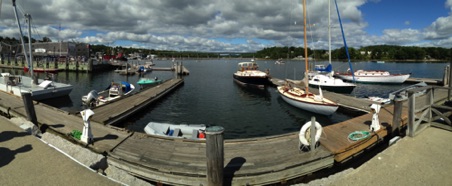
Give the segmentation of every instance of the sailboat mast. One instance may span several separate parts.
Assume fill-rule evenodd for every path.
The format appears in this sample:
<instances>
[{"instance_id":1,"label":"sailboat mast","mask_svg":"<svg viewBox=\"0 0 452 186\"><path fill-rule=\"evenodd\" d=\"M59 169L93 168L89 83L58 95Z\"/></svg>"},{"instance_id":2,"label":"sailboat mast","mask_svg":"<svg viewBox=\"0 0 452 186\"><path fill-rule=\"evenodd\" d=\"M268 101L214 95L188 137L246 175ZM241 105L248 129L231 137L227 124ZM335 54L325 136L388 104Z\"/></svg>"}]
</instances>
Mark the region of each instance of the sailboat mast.
<instances>
[{"instance_id":1,"label":"sailboat mast","mask_svg":"<svg viewBox=\"0 0 452 186\"><path fill-rule=\"evenodd\" d=\"M307 33L306 35L307 30L306 25L307 25L306 20L306 0L303 0L303 15L304 27L303 25L304 31L304 46L305 64L305 86L306 94L310 93L309 92L308 75L308 59L307 42Z\"/></svg>"},{"instance_id":2,"label":"sailboat mast","mask_svg":"<svg viewBox=\"0 0 452 186\"><path fill-rule=\"evenodd\" d=\"M32 43L31 36L31 15L29 14L25 14L25 16L28 22L28 36L29 42L28 40L29 52L29 67L30 75L32 79L32 81L34 81L33 64L32 58L33 60L32 53L32 46L31 41ZM33 82L36 84L37 84L37 82Z\"/></svg>"},{"instance_id":3,"label":"sailboat mast","mask_svg":"<svg viewBox=\"0 0 452 186\"><path fill-rule=\"evenodd\" d=\"M353 69L351 63L350 56L348 51L348 47L346 42L345 35L343 29L342 23L339 11L337 3L337 1L335 0L335 4L338 16L340 26L342 35L343 41L345 48L346 53L348 60L349 65L353 79L353 82L355 82L355 78Z\"/></svg>"},{"instance_id":4,"label":"sailboat mast","mask_svg":"<svg viewBox=\"0 0 452 186\"><path fill-rule=\"evenodd\" d=\"M331 19L331 0L328 0L328 11L329 9L328 14L328 44L329 48L328 52L329 56L329 63L330 65L332 60L331 57L331 21L330 23Z\"/></svg>"},{"instance_id":5,"label":"sailboat mast","mask_svg":"<svg viewBox=\"0 0 452 186\"><path fill-rule=\"evenodd\" d=\"M24 40L22 30L20 24L20 23L17 12L16 5L16 0L12 0L13 9L15 14L15 16L19 30L20 34L20 39L23 50L23 53L26 61L29 65L29 62L27 54L26 55Z\"/></svg>"}]
</instances>

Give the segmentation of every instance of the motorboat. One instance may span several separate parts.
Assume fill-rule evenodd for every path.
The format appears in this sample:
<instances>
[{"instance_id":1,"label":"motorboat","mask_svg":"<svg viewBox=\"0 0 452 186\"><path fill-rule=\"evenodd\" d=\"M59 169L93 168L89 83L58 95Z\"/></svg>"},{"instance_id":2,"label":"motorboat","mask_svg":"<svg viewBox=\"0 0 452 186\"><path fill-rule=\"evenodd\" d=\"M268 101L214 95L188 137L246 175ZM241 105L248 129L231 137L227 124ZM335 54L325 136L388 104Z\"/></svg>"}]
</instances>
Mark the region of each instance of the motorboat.
<instances>
[{"instance_id":1,"label":"motorboat","mask_svg":"<svg viewBox=\"0 0 452 186\"><path fill-rule=\"evenodd\" d=\"M312 76L309 80L309 85L312 87L316 88L320 87L324 90L340 93L351 93L354 89L356 86L356 84L347 82L345 82L341 79L340 78L336 78L329 74L317 74Z\"/></svg>"},{"instance_id":2,"label":"motorboat","mask_svg":"<svg viewBox=\"0 0 452 186\"><path fill-rule=\"evenodd\" d=\"M242 85L248 86L252 86L263 87L266 85L270 84L268 70L267 72L263 72L259 70L258 71L258 66L256 62L242 62L238 63L238 70L233 75L234 81Z\"/></svg>"},{"instance_id":3,"label":"motorboat","mask_svg":"<svg viewBox=\"0 0 452 186\"><path fill-rule=\"evenodd\" d=\"M177 138L194 139L196 140L205 139L205 135L206 125L202 124L174 124L164 123L154 122L150 122L145 126L144 130L146 134L153 135L170 137Z\"/></svg>"},{"instance_id":4,"label":"motorboat","mask_svg":"<svg viewBox=\"0 0 452 186\"><path fill-rule=\"evenodd\" d=\"M142 89L145 88L151 87L162 83L162 80L161 80L156 77L154 78L140 78L138 82L137 83Z\"/></svg>"},{"instance_id":5,"label":"motorboat","mask_svg":"<svg viewBox=\"0 0 452 186\"><path fill-rule=\"evenodd\" d=\"M103 105L117 100L132 93L135 89L135 85L123 81L119 83L113 82L109 85L107 89L99 92L95 90L90 91L88 94L82 97L82 103L90 107L95 107Z\"/></svg>"}]
</instances>

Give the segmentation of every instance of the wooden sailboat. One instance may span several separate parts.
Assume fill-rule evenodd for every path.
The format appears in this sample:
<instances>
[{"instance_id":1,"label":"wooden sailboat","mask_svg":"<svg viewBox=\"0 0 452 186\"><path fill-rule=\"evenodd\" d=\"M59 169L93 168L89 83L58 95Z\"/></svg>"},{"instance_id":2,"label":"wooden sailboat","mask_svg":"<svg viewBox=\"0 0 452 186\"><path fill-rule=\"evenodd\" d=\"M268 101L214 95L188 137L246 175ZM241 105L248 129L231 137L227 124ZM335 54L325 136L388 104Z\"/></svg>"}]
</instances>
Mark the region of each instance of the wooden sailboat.
<instances>
[{"instance_id":1,"label":"wooden sailboat","mask_svg":"<svg viewBox=\"0 0 452 186\"><path fill-rule=\"evenodd\" d=\"M288 82L284 85L277 87L278 91L283 99L288 103L292 105L301 109L320 114L325 115L330 115L334 113L338 108L338 104L330 100L323 97L321 89L319 87L319 96L309 92L308 81L308 76L309 68L307 45L306 22L306 0L303 0L303 6L304 28L304 42L305 64L305 86L304 90L293 86Z\"/></svg>"},{"instance_id":2,"label":"wooden sailboat","mask_svg":"<svg viewBox=\"0 0 452 186\"><path fill-rule=\"evenodd\" d=\"M331 56L331 25L330 21L331 17L331 0L329 0L328 5L328 37L329 49L328 53L329 57L329 63L327 67L323 68L316 68L316 72L310 74L309 77L309 84L310 86L318 88L318 87L322 87L322 89L334 92L343 93L351 93L356 86L356 84L347 82L344 82L342 79L333 77L334 73L334 71L332 71Z\"/></svg>"},{"instance_id":3,"label":"wooden sailboat","mask_svg":"<svg viewBox=\"0 0 452 186\"><path fill-rule=\"evenodd\" d=\"M364 83L373 83L394 84L399 84L404 82L409 78L411 74L391 74L390 72L382 70L358 70L354 72L351 64L348 49L343 31L343 29L339 11L337 4L337 1L335 0L335 3L337 12L342 33L342 35L347 55L348 59L349 59L348 62L350 66L350 70L344 73L336 73L335 76L336 76L347 81L350 81Z\"/></svg>"}]
</instances>

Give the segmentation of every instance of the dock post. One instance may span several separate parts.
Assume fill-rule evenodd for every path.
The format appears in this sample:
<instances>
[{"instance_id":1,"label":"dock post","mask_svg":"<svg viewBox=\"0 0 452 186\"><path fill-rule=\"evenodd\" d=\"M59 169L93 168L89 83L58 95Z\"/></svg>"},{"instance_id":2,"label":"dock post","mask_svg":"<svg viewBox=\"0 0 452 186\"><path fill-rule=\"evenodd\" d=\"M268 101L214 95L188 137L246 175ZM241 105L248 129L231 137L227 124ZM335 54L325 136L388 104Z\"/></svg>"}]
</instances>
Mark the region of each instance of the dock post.
<instances>
[{"instance_id":1,"label":"dock post","mask_svg":"<svg viewBox=\"0 0 452 186\"><path fill-rule=\"evenodd\" d=\"M448 95L447 100L450 100L451 95L452 79L452 75L451 71L452 67L451 64L452 66L452 60L449 65L449 70L448 85L448 89L449 87L448 91Z\"/></svg>"},{"instance_id":2,"label":"dock post","mask_svg":"<svg viewBox=\"0 0 452 186\"><path fill-rule=\"evenodd\" d=\"M66 56L65 64L66 66L65 65L65 70L68 71L69 69L69 60L68 62L69 59L68 58L70 57Z\"/></svg>"},{"instance_id":3,"label":"dock post","mask_svg":"<svg viewBox=\"0 0 452 186\"><path fill-rule=\"evenodd\" d=\"M415 136L415 130L416 132L415 126L416 128L415 121L415 101L415 97L414 93L410 92L408 94L408 108L409 106L408 113L408 124L407 128L408 132L407 131L408 136L413 137Z\"/></svg>"},{"instance_id":4,"label":"dock post","mask_svg":"<svg viewBox=\"0 0 452 186\"><path fill-rule=\"evenodd\" d=\"M316 132L316 128L315 126L316 120L315 116L312 116L311 119L310 136L310 151L313 152L316 147L316 142L315 137L317 130Z\"/></svg>"},{"instance_id":5,"label":"dock post","mask_svg":"<svg viewBox=\"0 0 452 186\"><path fill-rule=\"evenodd\" d=\"M22 98L24 103L25 109L27 115L27 119L35 125L37 126L37 120L36 113L34 108L33 101L31 97L31 93L27 92L23 92L22 94Z\"/></svg>"},{"instance_id":6,"label":"dock post","mask_svg":"<svg viewBox=\"0 0 452 186\"><path fill-rule=\"evenodd\" d=\"M207 180L209 186L223 186L223 179L224 157L224 145L223 136L224 128L220 126L213 126L206 129L206 146L207 168Z\"/></svg>"},{"instance_id":7,"label":"dock post","mask_svg":"<svg viewBox=\"0 0 452 186\"><path fill-rule=\"evenodd\" d=\"M442 80L443 86L449 85L449 79L450 65L448 65L444 67L444 72Z\"/></svg>"},{"instance_id":8,"label":"dock post","mask_svg":"<svg viewBox=\"0 0 452 186\"><path fill-rule=\"evenodd\" d=\"M400 134L401 115L402 113L403 105L403 101L398 100L394 100L393 123L393 127L392 132L396 131L396 134Z\"/></svg>"},{"instance_id":9,"label":"dock post","mask_svg":"<svg viewBox=\"0 0 452 186\"><path fill-rule=\"evenodd\" d=\"M58 59L54 58L53 57L54 67L55 69L59 69L58 68L59 57Z\"/></svg>"},{"instance_id":10,"label":"dock post","mask_svg":"<svg viewBox=\"0 0 452 186\"><path fill-rule=\"evenodd\" d=\"M90 58L88 61L87 72L92 72L93 68L93 59Z\"/></svg>"}]
</instances>

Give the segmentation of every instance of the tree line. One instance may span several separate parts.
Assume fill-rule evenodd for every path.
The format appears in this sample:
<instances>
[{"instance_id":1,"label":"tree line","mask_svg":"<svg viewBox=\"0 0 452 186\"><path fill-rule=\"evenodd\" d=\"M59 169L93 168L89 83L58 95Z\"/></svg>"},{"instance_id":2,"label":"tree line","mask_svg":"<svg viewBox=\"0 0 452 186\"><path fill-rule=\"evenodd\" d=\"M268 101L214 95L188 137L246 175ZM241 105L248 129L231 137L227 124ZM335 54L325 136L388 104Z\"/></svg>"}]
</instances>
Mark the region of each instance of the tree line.
<instances>
[{"instance_id":1,"label":"tree line","mask_svg":"<svg viewBox=\"0 0 452 186\"><path fill-rule=\"evenodd\" d=\"M127 47L117 46L113 47L104 45L90 45L90 53L94 54L98 52L109 55L115 55L119 52L126 54L139 53L146 55L154 54L160 57L173 58L229 58L248 58L289 59L305 57L303 47L286 46L280 47L270 47L254 52L245 53L219 52L180 51L161 50ZM361 47L359 50L352 47L348 48L349 54L351 60L394 60L398 61L419 60L435 60L444 61L452 59L452 48L432 47L404 46L390 45L376 45L372 46ZM313 50L308 47L308 55L313 58L320 59L328 59L328 55L327 50ZM348 60L344 47L332 50L331 56L334 60ZM18 45L20 42L17 38L3 37L0 36L0 42L11 45ZM52 42L49 37L44 37L39 40L31 38L31 43L40 42ZM26 35L23 42L28 43L29 39Z\"/></svg>"}]
</instances>

